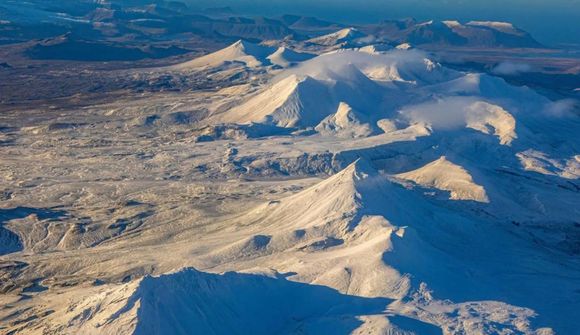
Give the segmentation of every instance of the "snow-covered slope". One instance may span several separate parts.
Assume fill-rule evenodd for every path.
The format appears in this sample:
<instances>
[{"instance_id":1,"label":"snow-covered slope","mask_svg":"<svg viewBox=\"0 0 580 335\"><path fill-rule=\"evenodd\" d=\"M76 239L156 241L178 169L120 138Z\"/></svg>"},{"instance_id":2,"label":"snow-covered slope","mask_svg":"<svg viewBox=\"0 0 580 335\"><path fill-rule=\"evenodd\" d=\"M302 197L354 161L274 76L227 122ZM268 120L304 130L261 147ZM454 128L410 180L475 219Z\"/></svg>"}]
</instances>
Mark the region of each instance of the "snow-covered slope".
<instances>
[{"instance_id":1,"label":"snow-covered slope","mask_svg":"<svg viewBox=\"0 0 580 335\"><path fill-rule=\"evenodd\" d=\"M284 47L277 48L255 44L241 40L225 48L215 52L187 62L172 66L172 69L179 70L191 70L211 68L217 68L226 65L238 65L250 68L256 68L262 66L274 65L285 68L290 67L298 63L312 58L314 55L295 51Z\"/></svg>"},{"instance_id":2,"label":"snow-covered slope","mask_svg":"<svg viewBox=\"0 0 580 335\"><path fill-rule=\"evenodd\" d=\"M266 88L239 106L235 107L216 117L217 121L243 123L252 122L269 123L284 127L315 127L325 118L335 113L341 103L345 103L362 115L366 115L375 121L394 111L394 106L406 100L408 95L404 88L395 89L382 86L386 83L398 82L409 83L418 86L427 84L445 78L455 78L459 75L424 58L424 53L410 51L405 54L398 52L390 54L372 54L356 51L340 51L322 55L302 63L295 68L283 72Z\"/></svg>"},{"instance_id":3,"label":"snow-covered slope","mask_svg":"<svg viewBox=\"0 0 580 335\"><path fill-rule=\"evenodd\" d=\"M490 202L482 185L477 185L473 180L471 176L465 169L450 162L447 158L443 156L437 160L422 167L416 170L396 175L397 177L415 182L421 186L435 188L450 192L450 198L456 200L472 200L480 202Z\"/></svg>"},{"instance_id":4,"label":"snow-covered slope","mask_svg":"<svg viewBox=\"0 0 580 335\"><path fill-rule=\"evenodd\" d=\"M246 41L241 40L226 48L196 59L174 66L175 69L191 69L209 67L215 67L230 63L239 63L249 67L255 67L263 65L266 65L266 60L269 55L275 52L274 48L257 45Z\"/></svg>"},{"instance_id":5,"label":"snow-covered slope","mask_svg":"<svg viewBox=\"0 0 580 335\"><path fill-rule=\"evenodd\" d=\"M358 42L356 41L366 37L366 34L363 33L355 28L346 28L333 33L313 38L307 41L306 43L324 46L349 45Z\"/></svg>"},{"instance_id":6,"label":"snow-covered slope","mask_svg":"<svg viewBox=\"0 0 580 335\"><path fill-rule=\"evenodd\" d=\"M329 95L324 85L317 81L309 77L299 77L295 75L291 75L268 88L239 107L235 107L219 118L221 122L227 122L241 123L256 122L270 123L284 127L304 126L317 123L328 114L328 110L332 108Z\"/></svg>"},{"instance_id":7,"label":"snow-covered slope","mask_svg":"<svg viewBox=\"0 0 580 335\"><path fill-rule=\"evenodd\" d=\"M365 122L368 122L367 117L353 110L348 104L341 102L335 114L330 115L320 122L315 128L316 131L322 134L333 135L344 137L365 137L369 135L373 132L371 125Z\"/></svg>"},{"instance_id":8,"label":"snow-covered slope","mask_svg":"<svg viewBox=\"0 0 580 335\"><path fill-rule=\"evenodd\" d=\"M354 228L363 215L384 213L388 209L382 205L388 202L385 197L384 188L387 183L385 178L381 178L379 174L367 161L359 159L338 173L316 185L293 196L282 200L278 203L269 204L263 209L268 217L267 222L277 222L288 230L307 229L319 226L328 228L339 234L345 233ZM290 226L282 225L281 222L287 222Z\"/></svg>"}]
</instances>

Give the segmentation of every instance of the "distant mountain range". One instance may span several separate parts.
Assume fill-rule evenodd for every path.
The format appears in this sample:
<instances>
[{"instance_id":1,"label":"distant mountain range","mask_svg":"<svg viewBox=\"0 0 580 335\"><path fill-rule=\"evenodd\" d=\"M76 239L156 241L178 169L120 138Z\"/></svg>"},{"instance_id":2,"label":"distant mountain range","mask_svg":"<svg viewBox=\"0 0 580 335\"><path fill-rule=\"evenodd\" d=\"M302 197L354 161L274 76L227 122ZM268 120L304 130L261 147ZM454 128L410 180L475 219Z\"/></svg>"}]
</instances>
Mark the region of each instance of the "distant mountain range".
<instances>
[{"instance_id":1,"label":"distant mountain range","mask_svg":"<svg viewBox=\"0 0 580 335\"><path fill-rule=\"evenodd\" d=\"M273 40L284 40L328 47L362 46L379 42L394 46L403 43L415 45L497 48L536 48L542 46L530 34L508 23L500 22L479 22L437 21L419 22L413 19L384 21L376 24L360 25L352 27L311 17L292 15L285 15L272 18L243 16L226 7L195 10L178 1L104 1L62 1L57 4L36 0L24 4L10 0L0 5L0 45L4 45L39 40L25 53L33 58L91 60L130 60L171 56L187 51L193 40L198 46L201 39L226 44L242 39L256 43ZM70 36L78 36L87 55L80 54L71 56L69 48L72 44ZM144 43L152 46L171 50L145 51L141 50Z\"/></svg>"},{"instance_id":2,"label":"distant mountain range","mask_svg":"<svg viewBox=\"0 0 580 335\"><path fill-rule=\"evenodd\" d=\"M384 21L379 24L361 27L367 33L392 41L400 43L411 43L415 45L434 45L485 47L525 47L532 48L543 47L530 34L516 27L510 23L504 22L473 21L464 23L457 21L437 21L419 22L410 18L410 20Z\"/></svg>"}]
</instances>

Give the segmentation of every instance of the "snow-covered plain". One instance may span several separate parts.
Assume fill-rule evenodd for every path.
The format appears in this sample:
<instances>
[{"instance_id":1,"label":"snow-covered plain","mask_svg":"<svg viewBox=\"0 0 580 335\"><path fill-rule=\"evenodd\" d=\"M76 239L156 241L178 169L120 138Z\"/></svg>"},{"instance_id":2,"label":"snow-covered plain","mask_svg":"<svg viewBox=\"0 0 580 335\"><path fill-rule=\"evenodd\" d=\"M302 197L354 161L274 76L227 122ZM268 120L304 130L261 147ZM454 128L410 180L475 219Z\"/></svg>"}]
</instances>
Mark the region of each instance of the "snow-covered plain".
<instances>
[{"instance_id":1,"label":"snow-covered plain","mask_svg":"<svg viewBox=\"0 0 580 335\"><path fill-rule=\"evenodd\" d=\"M427 54L417 49L382 51L372 48L334 51L319 56L239 42L221 51L161 71L182 71L194 76L225 71L249 74L248 84L209 91L155 95L62 112L59 120L40 120L34 125L16 124L3 137L15 145L2 147L3 202L0 211L0 279L0 332L18 334L453 334L524 334L528 335L575 334L580 327L577 316L580 305L580 184L580 123L576 112L551 114L553 102L528 88L511 86L498 77L450 70L430 60ZM321 38L327 45L359 36L357 31L347 30ZM504 30L510 27L471 22Z\"/></svg>"}]
</instances>

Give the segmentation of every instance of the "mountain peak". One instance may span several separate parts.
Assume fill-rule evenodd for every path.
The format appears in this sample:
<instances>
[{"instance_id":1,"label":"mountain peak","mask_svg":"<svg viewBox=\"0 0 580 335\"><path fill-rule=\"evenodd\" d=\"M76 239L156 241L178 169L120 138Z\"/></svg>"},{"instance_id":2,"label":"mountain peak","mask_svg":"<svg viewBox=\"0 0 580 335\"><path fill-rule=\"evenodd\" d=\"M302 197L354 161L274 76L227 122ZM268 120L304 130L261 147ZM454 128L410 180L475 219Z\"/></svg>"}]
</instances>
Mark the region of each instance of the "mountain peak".
<instances>
[{"instance_id":1,"label":"mountain peak","mask_svg":"<svg viewBox=\"0 0 580 335\"><path fill-rule=\"evenodd\" d=\"M447 156L441 156L440 158L418 169L397 175L398 178L412 181L417 184L426 187L435 188L441 190L450 192L450 199L455 200L470 200L487 203L489 200L484 187L475 183L472 177L466 169L448 160Z\"/></svg>"},{"instance_id":2,"label":"mountain peak","mask_svg":"<svg viewBox=\"0 0 580 335\"><path fill-rule=\"evenodd\" d=\"M332 222L341 223L336 229L349 229L357 223L363 213L373 213L382 211L385 205L383 192L388 182L386 178L382 178L375 168L364 159L359 158L338 173L311 187L288 198L282 199L278 207L272 210L272 215L286 218L297 215L297 217L287 222L294 222L297 228L305 228Z\"/></svg>"},{"instance_id":3,"label":"mountain peak","mask_svg":"<svg viewBox=\"0 0 580 335\"><path fill-rule=\"evenodd\" d=\"M244 40L241 39L237 41L231 45L229 46L231 47L235 47L233 48L239 47L243 48L245 43Z\"/></svg>"},{"instance_id":4,"label":"mountain peak","mask_svg":"<svg viewBox=\"0 0 580 335\"><path fill-rule=\"evenodd\" d=\"M351 108L351 106L344 102L340 102L336 112L323 120L320 124L315 127L315 130L322 134L334 135L338 135L342 137L353 137L351 138L367 137L372 133L372 129L369 124L365 123L367 118Z\"/></svg>"},{"instance_id":5,"label":"mountain peak","mask_svg":"<svg viewBox=\"0 0 580 335\"><path fill-rule=\"evenodd\" d=\"M349 28L345 28L338 31L311 39L307 42L314 44L325 46L331 46L344 43L351 43L358 39L366 36L367 35L355 28L351 27Z\"/></svg>"},{"instance_id":6,"label":"mountain peak","mask_svg":"<svg viewBox=\"0 0 580 335\"><path fill-rule=\"evenodd\" d=\"M238 63L243 64L248 67L257 67L268 63L267 56L274 52L275 48L258 45L244 40L238 40L238 41L225 48L209 54L175 66L176 69L190 69L221 66L230 63Z\"/></svg>"},{"instance_id":7,"label":"mountain peak","mask_svg":"<svg viewBox=\"0 0 580 335\"><path fill-rule=\"evenodd\" d=\"M335 33L338 36L344 38L349 37L353 37L351 36L362 34L359 30L353 27L349 27L341 30Z\"/></svg>"}]
</instances>

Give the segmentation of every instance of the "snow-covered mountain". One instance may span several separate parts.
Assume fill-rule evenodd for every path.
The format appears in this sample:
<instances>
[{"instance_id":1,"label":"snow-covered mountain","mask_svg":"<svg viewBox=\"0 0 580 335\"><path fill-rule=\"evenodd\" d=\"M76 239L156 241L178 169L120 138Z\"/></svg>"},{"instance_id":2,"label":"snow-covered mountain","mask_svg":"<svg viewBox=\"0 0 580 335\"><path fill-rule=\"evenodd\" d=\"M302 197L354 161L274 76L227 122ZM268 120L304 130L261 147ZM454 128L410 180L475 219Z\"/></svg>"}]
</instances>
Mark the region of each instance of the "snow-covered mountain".
<instances>
[{"instance_id":1,"label":"snow-covered mountain","mask_svg":"<svg viewBox=\"0 0 580 335\"><path fill-rule=\"evenodd\" d=\"M275 52L275 49L258 45L240 40L228 47L210 54L175 66L178 69L187 69L209 67L216 67L230 63L239 63L249 67L255 67L264 65L269 55Z\"/></svg>"},{"instance_id":2,"label":"snow-covered mountain","mask_svg":"<svg viewBox=\"0 0 580 335\"><path fill-rule=\"evenodd\" d=\"M312 58L314 55L294 51L284 47L276 48L254 44L246 41L241 40L225 48L199 58L173 66L174 69L181 70L190 70L206 68L215 68L226 65L239 65L251 68L270 65L276 65L280 67L289 67L294 65L299 62Z\"/></svg>"},{"instance_id":3,"label":"snow-covered mountain","mask_svg":"<svg viewBox=\"0 0 580 335\"><path fill-rule=\"evenodd\" d=\"M352 27L350 28L346 28L333 33L313 38L305 42L311 44L323 46L338 46L336 45L346 46L356 44L360 40L368 36L357 29Z\"/></svg>"},{"instance_id":4,"label":"snow-covered mountain","mask_svg":"<svg viewBox=\"0 0 580 335\"><path fill-rule=\"evenodd\" d=\"M467 127L487 133L490 126L503 144L509 144L516 137L514 120L511 114L492 102L501 102L511 106L518 103L513 98L527 96L528 103L534 100L540 103L548 103L543 98L533 92L511 87L501 80L483 75L464 74L444 68L427 58L421 51L406 51L394 51L384 54L370 54L358 51L343 51L326 54L302 63L297 67L279 74L268 87L249 97L246 102L215 116L218 121L229 123L262 123L285 127L315 127L319 129L342 128L339 123L351 122L350 126L357 128L363 118L367 124L365 133L371 134L376 122L383 119L393 119L399 116L410 122L424 123L430 127L437 128L444 123L463 122ZM454 110L441 117L429 115L429 110L438 104L443 108L449 106ZM438 94L436 101L431 102L433 94ZM411 101L422 101L418 106ZM462 116L462 121L452 121ZM345 112L345 108L356 111Z\"/></svg>"}]
</instances>

